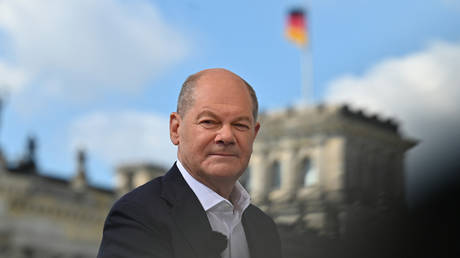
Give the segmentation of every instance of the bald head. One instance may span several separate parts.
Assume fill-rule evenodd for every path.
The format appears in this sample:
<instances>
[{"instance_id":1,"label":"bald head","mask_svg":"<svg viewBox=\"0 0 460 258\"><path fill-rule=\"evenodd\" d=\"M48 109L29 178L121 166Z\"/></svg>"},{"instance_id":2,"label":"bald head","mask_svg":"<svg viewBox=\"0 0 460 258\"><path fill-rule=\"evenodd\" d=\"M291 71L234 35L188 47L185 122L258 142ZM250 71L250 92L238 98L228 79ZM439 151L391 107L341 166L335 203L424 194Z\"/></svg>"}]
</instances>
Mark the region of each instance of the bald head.
<instances>
[{"instance_id":1,"label":"bald head","mask_svg":"<svg viewBox=\"0 0 460 258\"><path fill-rule=\"evenodd\" d=\"M189 108L193 105L194 101L194 97L195 89L202 79L217 80L238 80L242 82L245 86L251 98L252 104L252 113L255 122L257 120L258 110L258 102L256 94L253 88L243 79L239 76L228 70L220 68L214 68L201 71L197 73L190 75L183 84L179 95L177 107L177 113L182 116L185 116ZM217 90L221 90L225 91L225 89L215 89Z\"/></svg>"}]
</instances>

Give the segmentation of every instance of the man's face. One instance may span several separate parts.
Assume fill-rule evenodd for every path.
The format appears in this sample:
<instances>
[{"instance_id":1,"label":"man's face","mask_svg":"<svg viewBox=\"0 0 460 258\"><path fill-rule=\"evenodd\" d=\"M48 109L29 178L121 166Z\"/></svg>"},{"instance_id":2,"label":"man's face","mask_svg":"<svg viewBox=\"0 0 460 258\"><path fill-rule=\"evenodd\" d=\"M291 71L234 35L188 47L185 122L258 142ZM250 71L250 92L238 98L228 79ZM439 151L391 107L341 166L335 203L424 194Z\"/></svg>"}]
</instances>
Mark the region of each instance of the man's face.
<instances>
[{"instance_id":1,"label":"man's face","mask_svg":"<svg viewBox=\"0 0 460 258\"><path fill-rule=\"evenodd\" d=\"M202 75L196 82L193 105L186 111L183 117L175 113L171 114L170 130L172 142L178 146L178 155L179 159L186 169L197 179L208 186L221 183L234 183L247 167L252 151L252 146L260 125L254 119L252 113L252 103L250 95L243 81L235 75L227 71L213 71Z\"/></svg>"}]
</instances>

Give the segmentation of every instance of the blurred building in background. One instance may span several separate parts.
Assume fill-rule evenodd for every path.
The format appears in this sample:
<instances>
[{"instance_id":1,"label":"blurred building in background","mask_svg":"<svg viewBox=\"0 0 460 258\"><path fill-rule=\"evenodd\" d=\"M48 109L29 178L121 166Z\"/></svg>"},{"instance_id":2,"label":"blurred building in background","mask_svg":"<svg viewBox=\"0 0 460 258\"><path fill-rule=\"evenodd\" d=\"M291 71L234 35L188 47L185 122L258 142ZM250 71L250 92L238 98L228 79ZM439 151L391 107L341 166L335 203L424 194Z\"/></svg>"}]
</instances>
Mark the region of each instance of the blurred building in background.
<instances>
[{"instance_id":1,"label":"blurred building in background","mask_svg":"<svg viewBox=\"0 0 460 258\"><path fill-rule=\"evenodd\" d=\"M87 184L85 166L85 152L78 152L75 176L69 180L55 178L43 175L37 165L35 157L35 148L36 144L34 138L28 138L27 147L23 158L15 162L10 162L7 158L0 154L0 258L42 258L47 257L78 258L95 257L102 234L102 226L108 210L113 203L115 193L111 190L94 187Z\"/></svg>"},{"instance_id":2,"label":"blurred building in background","mask_svg":"<svg viewBox=\"0 0 460 258\"><path fill-rule=\"evenodd\" d=\"M356 234L356 230L365 227L372 229L367 221L375 221L380 225L384 224L380 218L405 207L404 153L417 143L413 140L404 138L398 130L398 125L391 119L384 120L375 115L369 116L360 111L352 111L346 106L320 106L291 109L261 114L260 119L262 126L256 141L248 170L240 180L251 194L253 202L270 214L279 225L286 257L303 257L306 249L312 255L315 249L340 251L321 240L304 237L306 232L332 239L339 239L351 233L354 240L359 241L359 236L369 236L366 232ZM116 175L116 189L111 190L94 187L87 184L85 166L85 153L78 152L75 176L69 180L48 177L41 174L35 160L35 142L32 138L28 140L25 157L16 162L9 162L7 158L0 154L0 258L7 257L94 257L97 252L105 217L116 198L151 179L164 174L167 169L151 164L126 164L118 167ZM327 257L336 257L329 252Z\"/></svg>"},{"instance_id":3,"label":"blurred building in background","mask_svg":"<svg viewBox=\"0 0 460 258\"><path fill-rule=\"evenodd\" d=\"M261 207L273 217L278 224L304 227L333 237L344 233L347 223L347 217L350 209L358 206L385 209L399 209L405 206L405 193L404 162L405 152L417 143L413 140L403 138L399 132L397 123L390 119L382 119L375 115L367 115L360 111L352 111L346 105L336 106L319 106L312 108L289 109L264 114L260 116L261 129L256 141L248 172L242 180L250 191L254 203Z\"/></svg>"}]
</instances>

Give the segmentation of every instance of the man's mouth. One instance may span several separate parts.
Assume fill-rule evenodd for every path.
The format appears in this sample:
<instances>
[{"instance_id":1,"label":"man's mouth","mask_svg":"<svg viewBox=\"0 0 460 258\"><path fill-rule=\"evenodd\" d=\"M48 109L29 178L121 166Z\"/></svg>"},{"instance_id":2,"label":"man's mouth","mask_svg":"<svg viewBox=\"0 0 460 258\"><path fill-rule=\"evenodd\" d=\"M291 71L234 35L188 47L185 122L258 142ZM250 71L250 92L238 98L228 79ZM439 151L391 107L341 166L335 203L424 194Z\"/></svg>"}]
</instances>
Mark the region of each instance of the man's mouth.
<instances>
[{"instance_id":1,"label":"man's mouth","mask_svg":"<svg viewBox=\"0 0 460 258\"><path fill-rule=\"evenodd\" d=\"M236 157L237 155L238 154L230 153L212 153L208 155L213 156L229 157Z\"/></svg>"}]
</instances>

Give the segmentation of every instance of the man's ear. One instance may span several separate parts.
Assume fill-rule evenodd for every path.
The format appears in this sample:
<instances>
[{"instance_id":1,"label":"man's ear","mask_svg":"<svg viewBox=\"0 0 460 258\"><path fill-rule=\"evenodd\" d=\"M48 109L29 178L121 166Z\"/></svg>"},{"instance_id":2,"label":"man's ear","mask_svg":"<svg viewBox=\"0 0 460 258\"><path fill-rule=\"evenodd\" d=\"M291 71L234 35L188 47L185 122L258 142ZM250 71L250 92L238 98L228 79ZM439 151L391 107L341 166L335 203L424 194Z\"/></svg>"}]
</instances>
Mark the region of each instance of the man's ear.
<instances>
[{"instance_id":1,"label":"man's ear","mask_svg":"<svg viewBox=\"0 0 460 258\"><path fill-rule=\"evenodd\" d=\"M254 139L255 139L257 135L260 128L260 123L258 122L256 122L256 124L254 128L255 132Z\"/></svg>"},{"instance_id":2,"label":"man's ear","mask_svg":"<svg viewBox=\"0 0 460 258\"><path fill-rule=\"evenodd\" d=\"M169 125L170 135L171 142L175 145L178 145L180 141L179 134L179 130L181 119L180 115L176 112L174 112L170 114L170 121Z\"/></svg>"}]
</instances>

